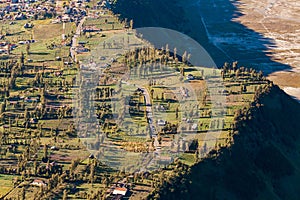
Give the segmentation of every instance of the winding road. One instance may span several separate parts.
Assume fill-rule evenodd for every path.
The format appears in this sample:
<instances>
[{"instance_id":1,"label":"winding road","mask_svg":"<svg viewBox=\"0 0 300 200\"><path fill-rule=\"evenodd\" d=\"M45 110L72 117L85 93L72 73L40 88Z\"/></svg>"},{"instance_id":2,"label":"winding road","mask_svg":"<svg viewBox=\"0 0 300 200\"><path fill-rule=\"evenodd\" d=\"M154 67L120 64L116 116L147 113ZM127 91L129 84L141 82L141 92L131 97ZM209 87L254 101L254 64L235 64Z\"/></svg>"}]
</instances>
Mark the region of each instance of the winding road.
<instances>
[{"instance_id":1,"label":"winding road","mask_svg":"<svg viewBox=\"0 0 300 200\"><path fill-rule=\"evenodd\" d=\"M77 62L76 53L77 40L81 33L83 26L84 23L86 19L86 17L83 17L80 21L77 27L76 32L72 39L72 44L70 50L70 54L72 58L75 62Z\"/></svg>"}]
</instances>

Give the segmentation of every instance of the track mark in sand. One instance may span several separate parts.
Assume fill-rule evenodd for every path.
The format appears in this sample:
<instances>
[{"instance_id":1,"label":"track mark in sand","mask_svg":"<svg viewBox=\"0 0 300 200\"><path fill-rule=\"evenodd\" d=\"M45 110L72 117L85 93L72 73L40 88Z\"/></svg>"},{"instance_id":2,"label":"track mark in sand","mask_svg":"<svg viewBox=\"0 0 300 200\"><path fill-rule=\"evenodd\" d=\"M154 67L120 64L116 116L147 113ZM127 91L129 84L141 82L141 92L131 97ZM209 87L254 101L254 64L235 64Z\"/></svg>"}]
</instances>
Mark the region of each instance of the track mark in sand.
<instances>
[{"instance_id":1,"label":"track mark in sand","mask_svg":"<svg viewBox=\"0 0 300 200\"><path fill-rule=\"evenodd\" d=\"M201 19L203 26L204 26L207 37L212 44L226 55L229 59L233 61L234 59L227 54L228 53L224 51L220 46L216 44L212 38L212 37L209 32L207 28L206 24L202 16L201 15Z\"/></svg>"}]
</instances>

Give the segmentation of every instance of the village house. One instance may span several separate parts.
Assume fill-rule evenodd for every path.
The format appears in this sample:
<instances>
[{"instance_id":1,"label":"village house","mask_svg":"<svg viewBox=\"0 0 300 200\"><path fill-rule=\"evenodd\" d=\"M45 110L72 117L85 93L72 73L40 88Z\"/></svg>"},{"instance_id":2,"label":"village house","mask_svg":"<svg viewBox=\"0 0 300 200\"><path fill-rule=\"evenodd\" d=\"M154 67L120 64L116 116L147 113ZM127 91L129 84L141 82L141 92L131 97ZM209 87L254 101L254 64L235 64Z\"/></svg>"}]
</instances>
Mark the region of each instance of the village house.
<instances>
[{"instance_id":1,"label":"village house","mask_svg":"<svg viewBox=\"0 0 300 200\"><path fill-rule=\"evenodd\" d=\"M71 19L68 15L64 15L64 17L63 15L61 19L62 21L63 22L70 22L71 20Z\"/></svg>"},{"instance_id":2,"label":"village house","mask_svg":"<svg viewBox=\"0 0 300 200\"><path fill-rule=\"evenodd\" d=\"M191 130L196 130L198 127L199 126L195 123L194 123L191 128L193 129Z\"/></svg>"},{"instance_id":3,"label":"village house","mask_svg":"<svg viewBox=\"0 0 300 200\"><path fill-rule=\"evenodd\" d=\"M39 179L35 179L31 184L31 185L40 187L44 187L48 185L44 182L44 181Z\"/></svg>"},{"instance_id":4,"label":"village house","mask_svg":"<svg viewBox=\"0 0 300 200\"><path fill-rule=\"evenodd\" d=\"M113 194L116 195L121 195L125 196L127 193L128 189L123 187L122 188L118 187L114 189Z\"/></svg>"},{"instance_id":5,"label":"village house","mask_svg":"<svg viewBox=\"0 0 300 200\"><path fill-rule=\"evenodd\" d=\"M25 97L24 102L29 103L35 102L39 102L40 101L40 97L36 96L28 96L30 97Z\"/></svg>"},{"instance_id":6,"label":"village house","mask_svg":"<svg viewBox=\"0 0 300 200\"><path fill-rule=\"evenodd\" d=\"M190 75L187 75L187 80L194 80L195 79L193 75L192 74L188 74Z\"/></svg>"},{"instance_id":7,"label":"village house","mask_svg":"<svg viewBox=\"0 0 300 200\"><path fill-rule=\"evenodd\" d=\"M50 149L54 151L58 151L60 149L55 146L51 146L51 148Z\"/></svg>"},{"instance_id":8,"label":"village house","mask_svg":"<svg viewBox=\"0 0 300 200\"><path fill-rule=\"evenodd\" d=\"M84 47L77 47L76 49L76 53L80 54L81 53L89 52L89 49Z\"/></svg>"},{"instance_id":9,"label":"village house","mask_svg":"<svg viewBox=\"0 0 300 200\"><path fill-rule=\"evenodd\" d=\"M159 120L158 120L157 124L160 126L165 126L166 125L166 121L161 119Z\"/></svg>"},{"instance_id":10,"label":"village house","mask_svg":"<svg viewBox=\"0 0 300 200\"><path fill-rule=\"evenodd\" d=\"M32 124L38 124L38 119L34 118L30 118L30 121L28 121Z\"/></svg>"},{"instance_id":11,"label":"village house","mask_svg":"<svg viewBox=\"0 0 300 200\"><path fill-rule=\"evenodd\" d=\"M97 28L94 26L85 26L83 29L83 31L84 33L89 32L99 32L103 30Z\"/></svg>"}]
</instances>

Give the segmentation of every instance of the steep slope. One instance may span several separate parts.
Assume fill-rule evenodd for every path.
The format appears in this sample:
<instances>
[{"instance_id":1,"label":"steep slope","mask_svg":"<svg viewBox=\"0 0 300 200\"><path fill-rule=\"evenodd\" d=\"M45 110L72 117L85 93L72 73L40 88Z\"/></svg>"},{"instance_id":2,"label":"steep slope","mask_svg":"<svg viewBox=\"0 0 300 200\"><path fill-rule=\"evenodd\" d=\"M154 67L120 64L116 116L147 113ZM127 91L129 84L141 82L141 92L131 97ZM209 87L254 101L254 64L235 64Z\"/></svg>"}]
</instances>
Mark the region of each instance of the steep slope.
<instances>
[{"instance_id":1,"label":"steep slope","mask_svg":"<svg viewBox=\"0 0 300 200\"><path fill-rule=\"evenodd\" d=\"M300 104L292 99L276 86L272 86L260 93L259 98L249 108L245 108L236 118L236 125L234 137L234 144L229 148L223 148L219 151L211 152L210 157L204 160L190 168L179 165L178 169L165 181L149 197L149 199L268 199L299 199L300 181L300 123L298 122L300 118ZM205 49L211 53L213 58L221 62L227 58L218 49L211 45L206 37L204 28L200 26L190 34L189 30L176 23L176 19L182 19L185 15L179 12L176 13L176 9L181 9L174 3L168 3L164 0L145 1L135 1L128 6L129 1L123 0L118 0L115 6L115 12L123 14L121 16L134 19L136 27L149 26L160 26L180 30L190 35L196 34L195 39L201 42ZM258 65L262 63L257 62Z\"/></svg>"},{"instance_id":2,"label":"steep slope","mask_svg":"<svg viewBox=\"0 0 300 200\"><path fill-rule=\"evenodd\" d=\"M201 22L201 18L199 15L199 11L197 7L190 7L191 1L185 2L178 0L136 0L132 1L122 0L116 0L112 7L114 13L120 14L121 18L125 19L125 18L134 20L134 28L151 27L159 27L171 29L185 34L197 41L210 55L214 60L217 65L221 66L228 59L226 55L219 49L209 41L204 24ZM151 38L146 37L144 38L151 42Z\"/></svg>"},{"instance_id":3,"label":"steep slope","mask_svg":"<svg viewBox=\"0 0 300 200\"><path fill-rule=\"evenodd\" d=\"M182 8L176 5L176 0L170 0L169 1L163 0L135 0L131 1L123 0L116 0L112 8L115 13L119 13L121 16L121 18L134 19L134 26L139 28L142 27L153 27L162 26L168 28L179 30L185 22L183 18L178 16L178 13L183 13Z\"/></svg>"},{"instance_id":4,"label":"steep slope","mask_svg":"<svg viewBox=\"0 0 300 200\"><path fill-rule=\"evenodd\" d=\"M175 177L170 181L163 184L161 189L153 193L149 198L172 199L213 199L285 199L294 200L299 199L300 181L300 125L299 121L300 115L300 105L288 96L275 85L266 89L249 109L245 108L236 119L236 124L234 138L234 144L229 148L223 148L218 151L211 152L210 157L195 165L192 168L176 178Z\"/></svg>"}]
</instances>

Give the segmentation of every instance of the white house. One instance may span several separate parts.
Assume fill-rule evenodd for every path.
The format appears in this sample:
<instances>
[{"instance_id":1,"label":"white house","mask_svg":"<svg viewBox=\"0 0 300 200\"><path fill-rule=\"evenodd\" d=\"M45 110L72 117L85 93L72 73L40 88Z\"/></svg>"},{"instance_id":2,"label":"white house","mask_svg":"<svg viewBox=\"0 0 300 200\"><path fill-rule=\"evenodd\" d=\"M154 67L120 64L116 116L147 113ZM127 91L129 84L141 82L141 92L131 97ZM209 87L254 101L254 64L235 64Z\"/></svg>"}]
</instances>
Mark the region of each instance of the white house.
<instances>
[{"instance_id":1,"label":"white house","mask_svg":"<svg viewBox=\"0 0 300 200\"><path fill-rule=\"evenodd\" d=\"M195 130L199 127L198 126L195 122L192 126L192 130Z\"/></svg>"},{"instance_id":2,"label":"white house","mask_svg":"<svg viewBox=\"0 0 300 200\"><path fill-rule=\"evenodd\" d=\"M129 189L123 187L121 188L115 188L113 192L114 195L121 195L125 196L128 190Z\"/></svg>"},{"instance_id":3,"label":"white house","mask_svg":"<svg viewBox=\"0 0 300 200\"><path fill-rule=\"evenodd\" d=\"M35 179L31 184L31 185L41 187L43 187L47 185L43 180Z\"/></svg>"},{"instance_id":4,"label":"white house","mask_svg":"<svg viewBox=\"0 0 300 200\"><path fill-rule=\"evenodd\" d=\"M166 121L165 121L161 119L160 120L159 119L157 123L159 126L163 126L166 125Z\"/></svg>"}]
</instances>

